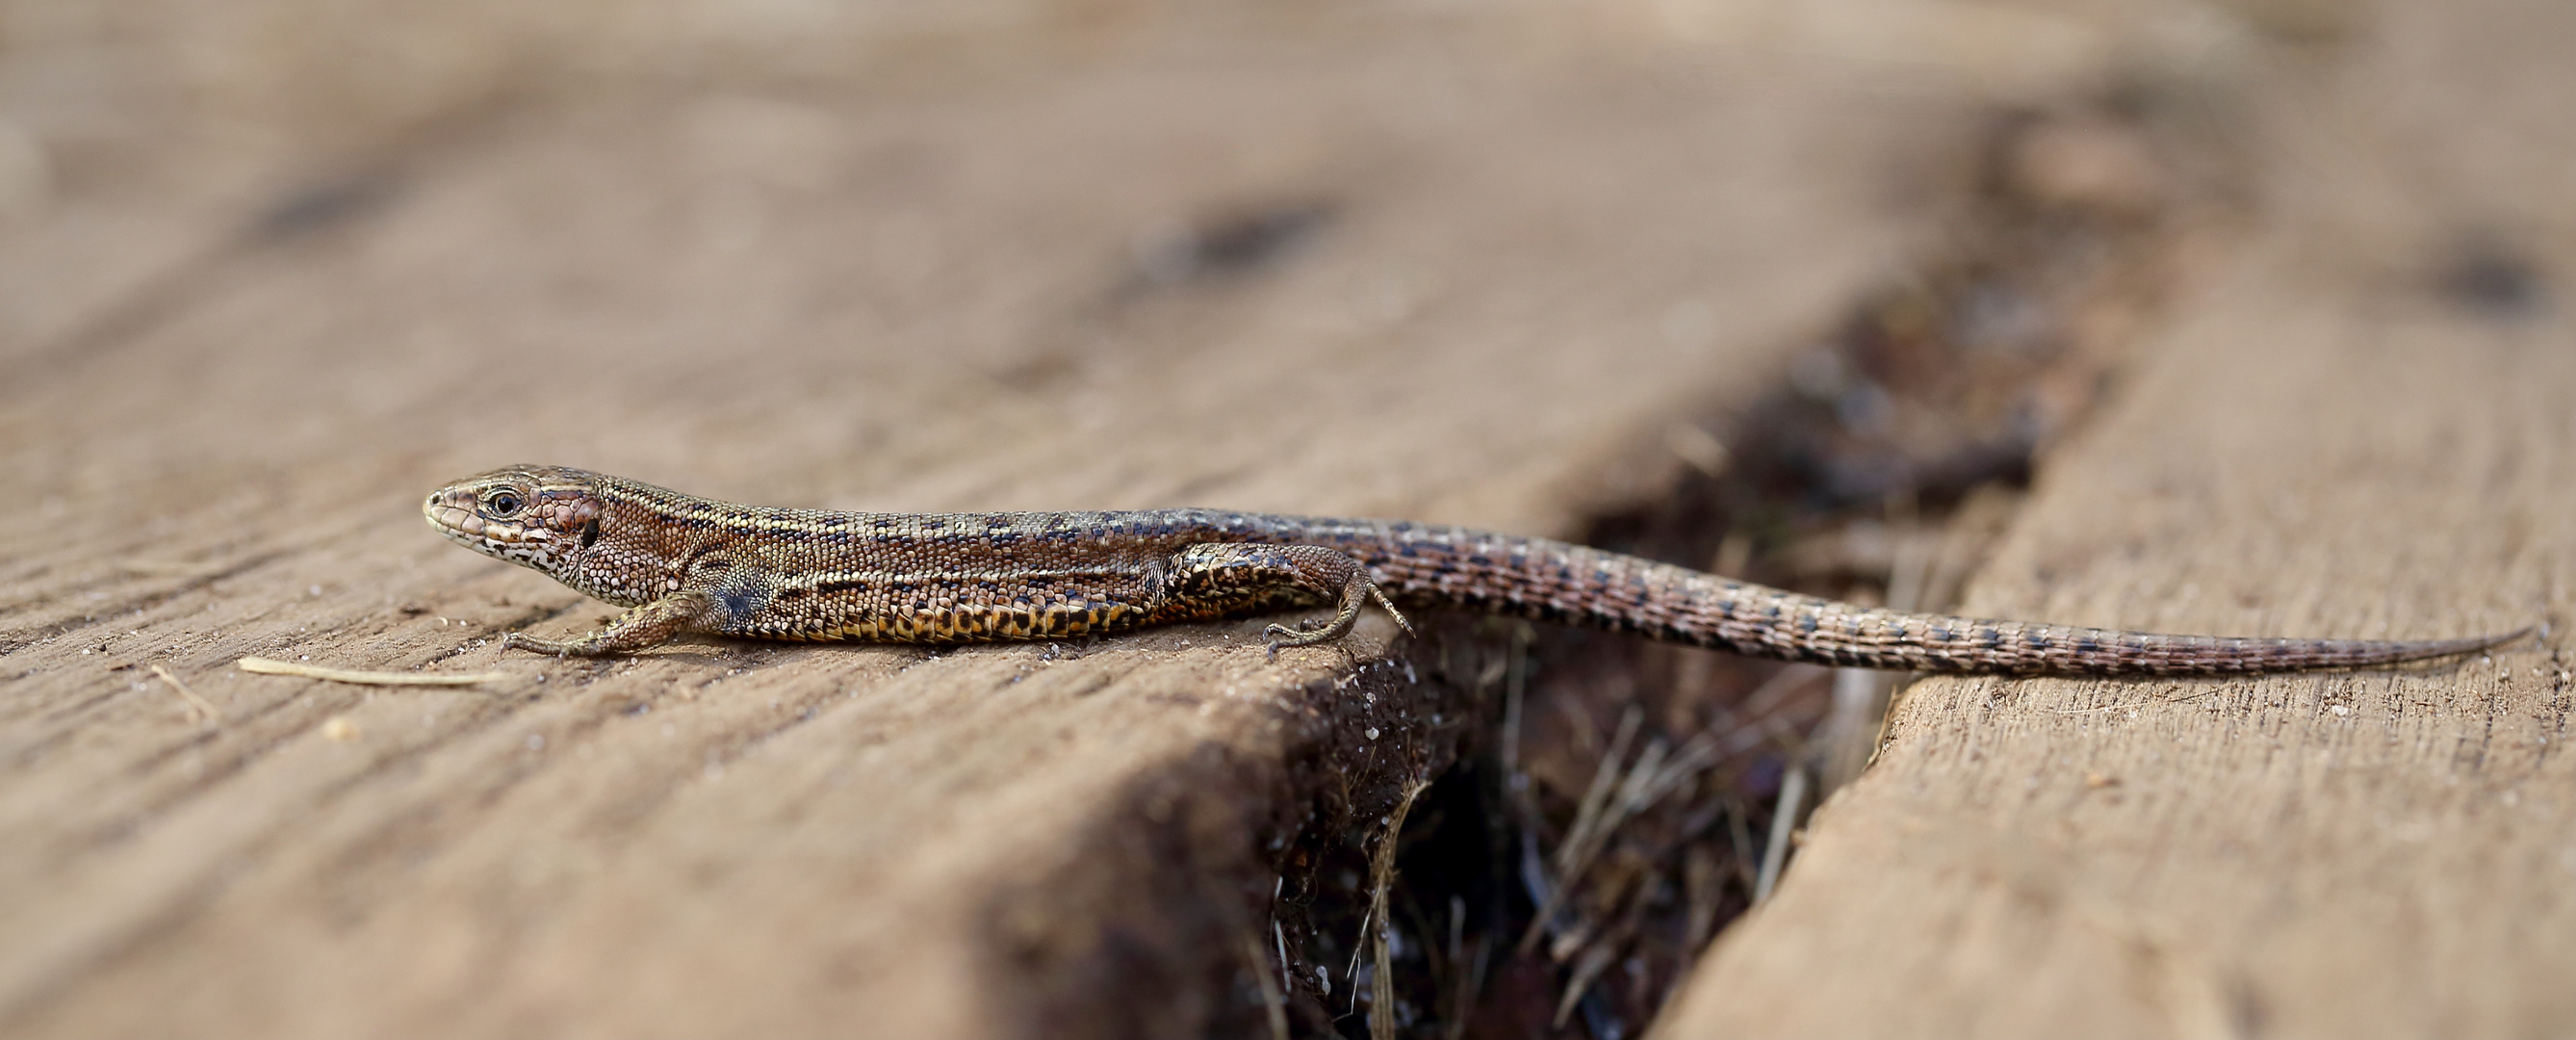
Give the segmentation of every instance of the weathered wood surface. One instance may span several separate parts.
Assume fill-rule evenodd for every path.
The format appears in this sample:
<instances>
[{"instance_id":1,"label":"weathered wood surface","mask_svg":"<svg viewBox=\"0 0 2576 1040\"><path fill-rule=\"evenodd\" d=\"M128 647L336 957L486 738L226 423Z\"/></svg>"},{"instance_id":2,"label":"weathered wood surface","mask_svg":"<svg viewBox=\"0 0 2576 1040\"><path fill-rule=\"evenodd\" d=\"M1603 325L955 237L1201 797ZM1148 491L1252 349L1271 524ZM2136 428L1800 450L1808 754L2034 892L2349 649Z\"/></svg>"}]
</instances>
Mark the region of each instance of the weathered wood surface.
<instances>
[{"instance_id":1,"label":"weathered wood surface","mask_svg":"<svg viewBox=\"0 0 2576 1040\"><path fill-rule=\"evenodd\" d=\"M2549 636L2451 667L2221 683L1922 682L1894 713L1877 766L1822 809L1779 896L1722 939L1659 1029L1668 1036L2561 1035L2576 1023L2576 762L2567 755L2576 592L2576 314L2568 308L2571 151L2563 108L2576 83L2562 56L2576 25L2563 5L2389 5L2311 64L2273 70L2257 119L2263 222L2251 243L2185 299L2108 416L2045 464L2029 509L1971 594L1974 611L2170 630L2435 637L2550 624Z\"/></svg>"},{"instance_id":2,"label":"weathered wood surface","mask_svg":"<svg viewBox=\"0 0 2576 1040\"><path fill-rule=\"evenodd\" d=\"M1081 651L774 647L711 642L623 661L559 662L494 650L503 629L568 633L609 612L533 574L460 551L423 528L418 496L444 478L514 460L578 463L733 499L881 510L1202 505L1430 518L1544 533L1653 481L1672 418L1752 383L1902 248L1982 90L1962 76L1885 80L1832 63L1675 57L1629 28L1546 14L1101 19L872 38L869 26L706 27L703 40L659 40L670 4L569 19L464 6L348 19L283 4L174 7L119 22L36 22L12 44L66 34L12 81L12 128L51 165L9 218L0 467L0 1032L12 1035L960 1035L1194 1032L1244 923L1208 909L1267 898L1261 847L1337 777L1389 771L1432 724L1339 650L1262 656L1254 624L1178 630ZM1221 226L1229 213L1313 224L1266 262L1172 267L1173 220ZM237 672L246 653L341 666L506 673L482 688L380 690ZM203 719L154 669L162 667L221 714Z\"/></svg>"}]
</instances>

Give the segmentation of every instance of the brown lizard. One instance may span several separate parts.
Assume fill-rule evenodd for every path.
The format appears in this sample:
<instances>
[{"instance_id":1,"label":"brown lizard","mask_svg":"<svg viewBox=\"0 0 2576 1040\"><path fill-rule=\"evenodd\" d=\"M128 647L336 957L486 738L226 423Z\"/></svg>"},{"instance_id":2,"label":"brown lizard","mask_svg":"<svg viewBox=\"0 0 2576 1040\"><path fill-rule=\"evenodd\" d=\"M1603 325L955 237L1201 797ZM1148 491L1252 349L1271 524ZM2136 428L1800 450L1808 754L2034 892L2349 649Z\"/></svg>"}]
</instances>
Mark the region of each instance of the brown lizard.
<instances>
[{"instance_id":1,"label":"brown lizard","mask_svg":"<svg viewBox=\"0 0 2576 1040\"><path fill-rule=\"evenodd\" d=\"M1990 674L2208 675L2376 665L2478 651L2522 636L2409 641L2181 636L1911 613L1854 606L1565 542L1411 522L1300 517L1203 509L1109 512L883 514L754 507L704 499L621 478L558 466L512 466L456 482L429 495L423 510L432 527L475 550L534 568L586 594L632 609L593 635L561 642L512 633L505 642L548 654L599 655L645 650L685 632L777 639L947 643L1061 639L1320 605L1336 608L1330 619L1266 629L1272 650L1339 639L1371 603L1411 631L1398 606L1460 609L1575 625L1772 658L1856 667Z\"/></svg>"}]
</instances>

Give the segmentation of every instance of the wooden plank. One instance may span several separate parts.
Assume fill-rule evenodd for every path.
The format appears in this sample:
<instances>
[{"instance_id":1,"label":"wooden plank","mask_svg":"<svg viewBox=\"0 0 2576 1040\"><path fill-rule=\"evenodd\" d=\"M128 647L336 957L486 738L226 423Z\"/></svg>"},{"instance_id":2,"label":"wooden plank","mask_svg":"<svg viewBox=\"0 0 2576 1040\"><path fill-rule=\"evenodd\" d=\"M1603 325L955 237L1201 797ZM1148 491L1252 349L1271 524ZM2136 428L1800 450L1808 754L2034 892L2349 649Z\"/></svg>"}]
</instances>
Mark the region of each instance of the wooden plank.
<instances>
[{"instance_id":1,"label":"wooden plank","mask_svg":"<svg viewBox=\"0 0 2576 1040\"><path fill-rule=\"evenodd\" d=\"M694 644L629 660L565 663L496 651L501 630L576 631L610 612L533 574L462 552L422 528L418 496L446 478L519 459L582 464L737 500L886 509L1212 505L1425 517L1543 533L1657 480L1668 423L1755 380L1905 243L1916 214L1886 209L1885 170L1923 167L1926 127L1967 124L1974 94L1937 83L1899 92L1830 68L1677 66L1537 25L1416 18L1176 22L1042 46L1017 37L854 70L827 48L782 51L787 74L736 61L604 73L576 62L507 90L453 90L446 132L372 150L285 149L269 199L318 170L367 205L291 207L290 234L226 238L259 215L206 202L155 241L220 241L171 290L92 293L8 334L22 368L0 400L0 1030L13 1034L808 1034L1197 1033L1273 880L1264 852L1328 794L1359 805L1437 753L1441 706L1369 663L1378 643L1265 657L1252 624L1185 629L1085 648L898 649ZM242 655L354 668L503 672L477 688L388 690L237 671ZM133 185L71 179L61 221L137 202ZM178 179L214 145L196 140L136 159Z\"/></svg>"},{"instance_id":2,"label":"wooden plank","mask_svg":"<svg viewBox=\"0 0 2576 1040\"><path fill-rule=\"evenodd\" d=\"M2557 111L2576 81L2547 46L2576 30L2563 8L2391 4L2383 22L2356 27L2329 72L2276 82L2254 125L2266 176L2261 233L2204 277L2102 423L2046 463L2030 506L1970 595L1973 611L2166 630L2423 637L2551 626L2545 637L2451 666L2239 682L1921 681L1895 711L1876 767L1822 809L1779 895L1722 940L1659 1027L1665 1035L2540 1035L2576 1025L2575 765L2564 752L2571 699L2567 629L2576 598L2576 320L2560 305L2569 259L2560 230L2576 224L2558 180L2571 157Z\"/></svg>"}]
</instances>

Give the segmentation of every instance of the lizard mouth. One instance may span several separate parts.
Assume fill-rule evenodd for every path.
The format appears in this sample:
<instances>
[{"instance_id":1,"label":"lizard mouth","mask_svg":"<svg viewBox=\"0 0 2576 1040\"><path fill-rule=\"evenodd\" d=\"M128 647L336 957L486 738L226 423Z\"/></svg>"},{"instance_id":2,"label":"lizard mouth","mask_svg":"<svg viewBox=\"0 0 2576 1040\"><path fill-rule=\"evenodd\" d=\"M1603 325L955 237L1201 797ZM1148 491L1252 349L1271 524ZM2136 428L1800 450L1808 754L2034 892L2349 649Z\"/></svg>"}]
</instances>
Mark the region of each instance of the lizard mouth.
<instances>
[{"instance_id":1,"label":"lizard mouth","mask_svg":"<svg viewBox=\"0 0 2576 1040\"><path fill-rule=\"evenodd\" d=\"M454 540L488 552L497 550L501 547L523 545L531 541L526 525L489 520L471 509L433 499L424 505L424 516L433 528Z\"/></svg>"}]
</instances>

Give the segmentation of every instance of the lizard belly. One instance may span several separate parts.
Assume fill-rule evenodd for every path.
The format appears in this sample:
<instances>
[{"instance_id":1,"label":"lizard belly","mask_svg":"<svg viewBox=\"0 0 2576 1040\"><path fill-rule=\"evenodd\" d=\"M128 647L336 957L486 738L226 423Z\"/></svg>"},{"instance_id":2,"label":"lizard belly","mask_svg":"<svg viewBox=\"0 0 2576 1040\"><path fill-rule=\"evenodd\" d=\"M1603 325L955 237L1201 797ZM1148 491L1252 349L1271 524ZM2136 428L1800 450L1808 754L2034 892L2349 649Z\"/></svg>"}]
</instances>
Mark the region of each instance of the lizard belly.
<instances>
[{"instance_id":1,"label":"lizard belly","mask_svg":"<svg viewBox=\"0 0 2576 1040\"><path fill-rule=\"evenodd\" d=\"M799 580L774 590L752 610L725 610L717 628L721 634L775 639L936 644L1057 639L1129 631L1145 623L1150 611L1146 589L1032 581L1026 575L1004 580L977 576L843 575L817 580Z\"/></svg>"}]
</instances>

